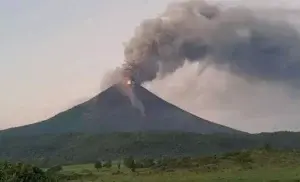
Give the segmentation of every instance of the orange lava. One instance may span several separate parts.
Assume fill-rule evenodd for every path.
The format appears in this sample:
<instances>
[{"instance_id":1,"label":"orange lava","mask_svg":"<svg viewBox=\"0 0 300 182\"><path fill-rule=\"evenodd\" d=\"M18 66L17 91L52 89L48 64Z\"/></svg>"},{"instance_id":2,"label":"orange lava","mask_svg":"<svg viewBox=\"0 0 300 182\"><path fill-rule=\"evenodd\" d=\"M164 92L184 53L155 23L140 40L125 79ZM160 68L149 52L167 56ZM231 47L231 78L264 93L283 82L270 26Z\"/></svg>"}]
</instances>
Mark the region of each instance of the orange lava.
<instances>
[{"instance_id":1,"label":"orange lava","mask_svg":"<svg viewBox=\"0 0 300 182\"><path fill-rule=\"evenodd\" d=\"M123 84L127 87L131 87L133 85L133 81L130 79L125 77L123 81Z\"/></svg>"}]
</instances>

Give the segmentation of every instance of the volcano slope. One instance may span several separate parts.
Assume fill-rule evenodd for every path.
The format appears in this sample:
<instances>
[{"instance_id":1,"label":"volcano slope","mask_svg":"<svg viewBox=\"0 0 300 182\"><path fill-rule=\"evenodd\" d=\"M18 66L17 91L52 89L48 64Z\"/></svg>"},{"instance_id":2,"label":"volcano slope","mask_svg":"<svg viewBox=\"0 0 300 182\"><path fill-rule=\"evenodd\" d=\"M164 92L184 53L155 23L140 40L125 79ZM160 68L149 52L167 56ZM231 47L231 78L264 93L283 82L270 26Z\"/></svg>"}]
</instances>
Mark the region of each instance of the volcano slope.
<instances>
[{"instance_id":1,"label":"volcano slope","mask_svg":"<svg viewBox=\"0 0 300 182\"><path fill-rule=\"evenodd\" d=\"M224 126L205 120L189 113L165 101L141 86L135 86L134 89L136 94L145 106L145 116L141 115L140 111L133 107L128 97L121 93L117 86L112 86L93 98L87 101L61 113L47 120L33 124L9 129L1 132L2 136L22 136L46 134L58 134L74 132L81 133L102 133L121 132L154 131L159 132L170 131L189 132L205 134L220 133L243 133L243 132Z\"/></svg>"}]
</instances>

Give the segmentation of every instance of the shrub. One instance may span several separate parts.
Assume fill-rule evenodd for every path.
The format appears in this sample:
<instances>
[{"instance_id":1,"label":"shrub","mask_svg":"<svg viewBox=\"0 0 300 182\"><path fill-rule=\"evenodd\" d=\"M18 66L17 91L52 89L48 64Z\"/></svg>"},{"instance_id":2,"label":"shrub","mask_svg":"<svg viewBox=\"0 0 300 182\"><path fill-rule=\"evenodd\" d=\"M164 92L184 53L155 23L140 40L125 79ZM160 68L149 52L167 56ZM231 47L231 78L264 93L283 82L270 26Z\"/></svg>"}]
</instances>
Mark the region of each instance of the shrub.
<instances>
[{"instance_id":1,"label":"shrub","mask_svg":"<svg viewBox=\"0 0 300 182\"><path fill-rule=\"evenodd\" d=\"M154 160L155 159L145 158L141 161L142 163L145 168L149 168L155 165Z\"/></svg>"},{"instance_id":2,"label":"shrub","mask_svg":"<svg viewBox=\"0 0 300 182\"><path fill-rule=\"evenodd\" d=\"M55 180L55 179L45 173L44 171L37 167L30 165L20 163L14 164L7 162L5 162L0 164L0 182L16 181L29 182L51 182Z\"/></svg>"},{"instance_id":3,"label":"shrub","mask_svg":"<svg viewBox=\"0 0 300 182\"><path fill-rule=\"evenodd\" d=\"M219 164L220 160L221 159L216 156L207 156L205 157L199 158L199 160L198 160L200 164L206 165L207 164ZM224 158L228 158L226 157L228 156L224 157Z\"/></svg>"},{"instance_id":4,"label":"shrub","mask_svg":"<svg viewBox=\"0 0 300 182\"><path fill-rule=\"evenodd\" d=\"M189 157L186 157L178 159L177 163L175 167L182 168L188 168L193 167L193 162L191 158Z\"/></svg>"},{"instance_id":5,"label":"shrub","mask_svg":"<svg viewBox=\"0 0 300 182\"><path fill-rule=\"evenodd\" d=\"M48 173L56 173L61 171L62 170L62 166L61 165L58 165L54 166L48 169L47 172Z\"/></svg>"},{"instance_id":6,"label":"shrub","mask_svg":"<svg viewBox=\"0 0 300 182\"><path fill-rule=\"evenodd\" d=\"M101 161L96 161L94 165L94 166L97 170L98 172L99 170L100 169L102 168L102 164Z\"/></svg>"},{"instance_id":7,"label":"shrub","mask_svg":"<svg viewBox=\"0 0 300 182\"><path fill-rule=\"evenodd\" d=\"M251 153L249 152L241 152L240 154L236 156L235 161L241 164L249 163L253 162L253 159L251 157Z\"/></svg>"},{"instance_id":8,"label":"shrub","mask_svg":"<svg viewBox=\"0 0 300 182\"><path fill-rule=\"evenodd\" d=\"M103 167L107 168L111 168L112 166L112 162L113 161L109 160L105 162L104 161Z\"/></svg>"},{"instance_id":9,"label":"shrub","mask_svg":"<svg viewBox=\"0 0 300 182\"><path fill-rule=\"evenodd\" d=\"M222 159L231 159L235 158L241 154L241 152L239 151L237 152L233 152L225 153L222 157Z\"/></svg>"},{"instance_id":10,"label":"shrub","mask_svg":"<svg viewBox=\"0 0 300 182\"><path fill-rule=\"evenodd\" d=\"M124 164L127 168L131 169L132 172L135 172L136 166L134 159L131 155L130 157L124 159Z\"/></svg>"}]
</instances>

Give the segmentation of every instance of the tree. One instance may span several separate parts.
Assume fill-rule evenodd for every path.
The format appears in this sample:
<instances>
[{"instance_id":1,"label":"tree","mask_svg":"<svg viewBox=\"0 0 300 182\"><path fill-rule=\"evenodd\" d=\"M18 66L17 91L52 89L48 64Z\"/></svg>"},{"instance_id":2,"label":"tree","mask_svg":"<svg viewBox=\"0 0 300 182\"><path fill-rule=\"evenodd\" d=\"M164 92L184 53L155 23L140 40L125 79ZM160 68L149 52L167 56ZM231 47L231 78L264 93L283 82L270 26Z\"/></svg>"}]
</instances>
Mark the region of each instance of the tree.
<instances>
[{"instance_id":1,"label":"tree","mask_svg":"<svg viewBox=\"0 0 300 182\"><path fill-rule=\"evenodd\" d=\"M103 168L102 167L102 165L101 161L96 161L94 165L94 166L97 170L99 173L99 169Z\"/></svg>"},{"instance_id":2,"label":"tree","mask_svg":"<svg viewBox=\"0 0 300 182\"><path fill-rule=\"evenodd\" d=\"M117 164L118 171L119 173L121 168L121 164L120 160Z\"/></svg>"},{"instance_id":3,"label":"tree","mask_svg":"<svg viewBox=\"0 0 300 182\"><path fill-rule=\"evenodd\" d=\"M135 172L136 166L135 161L133 159L131 166L131 171L134 172Z\"/></svg>"},{"instance_id":4,"label":"tree","mask_svg":"<svg viewBox=\"0 0 300 182\"><path fill-rule=\"evenodd\" d=\"M131 155L130 157L124 159L124 164L127 168L131 169L132 172L135 172L136 166L134 159Z\"/></svg>"},{"instance_id":5,"label":"tree","mask_svg":"<svg viewBox=\"0 0 300 182\"><path fill-rule=\"evenodd\" d=\"M123 162L124 164L127 168L131 168L132 162L134 160L132 156L128 157L123 159L125 160Z\"/></svg>"}]
</instances>

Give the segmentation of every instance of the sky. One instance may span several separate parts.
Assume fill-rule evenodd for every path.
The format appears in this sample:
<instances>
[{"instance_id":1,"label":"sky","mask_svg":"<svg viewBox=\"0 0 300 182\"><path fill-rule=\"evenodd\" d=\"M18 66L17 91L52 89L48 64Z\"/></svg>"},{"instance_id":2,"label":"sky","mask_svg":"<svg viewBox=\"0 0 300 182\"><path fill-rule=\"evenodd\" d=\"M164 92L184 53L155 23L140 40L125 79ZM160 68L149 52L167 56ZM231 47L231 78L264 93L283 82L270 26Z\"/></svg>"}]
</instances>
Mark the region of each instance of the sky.
<instances>
[{"instance_id":1,"label":"sky","mask_svg":"<svg viewBox=\"0 0 300 182\"><path fill-rule=\"evenodd\" d=\"M123 60L123 43L129 40L133 34L135 28L144 19L153 17L162 12L171 0L80 0L46 0L42 1L36 0L19 1L15 0L0 0L0 63L0 81L1 85L0 100L0 129L37 122L50 117L93 96L99 92L101 80L106 71L120 64ZM287 8L300 7L300 2L295 0L285 1L266 1L265 5L283 6ZM254 5L261 1L239 0L231 1L225 0L233 4L251 3Z\"/></svg>"}]
</instances>

